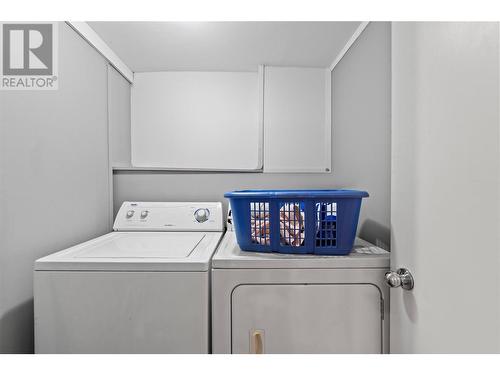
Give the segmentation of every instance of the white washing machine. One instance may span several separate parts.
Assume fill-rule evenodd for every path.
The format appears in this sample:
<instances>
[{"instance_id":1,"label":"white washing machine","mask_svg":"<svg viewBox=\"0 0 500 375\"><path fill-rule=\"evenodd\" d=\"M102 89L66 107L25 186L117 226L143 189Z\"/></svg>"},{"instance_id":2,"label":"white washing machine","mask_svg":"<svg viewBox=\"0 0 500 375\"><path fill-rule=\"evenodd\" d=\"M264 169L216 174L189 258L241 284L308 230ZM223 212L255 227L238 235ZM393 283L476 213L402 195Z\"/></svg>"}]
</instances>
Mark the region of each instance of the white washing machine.
<instances>
[{"instance_id":1,"label":"white washing machine","mask_svg":"<svg viewBox=\"0 0 500 375\"><path fill-rule=\"evenodd\" d=\"M208 353L210 349L210 260L223 234L223 219L221 203L153 203L125 202L119 210L114 225L114 232L37 260L35 264L34 279L35 349L38 353Z\"/></svg>"},{"instance_id":2,"label":"white washing machine","mask_svg":"<svg viewBox=\"0 0 500 375\"><path fill-rule=\"evenodd\" d=\"M348 256L291 255L272 253L255 253L241 251L237 244L234 232L227 231L212 261L212 344L214 353L388 353L389 327L388 321L389 293L384 278L385 272L389 270L389 252L357 238L353 252Z\"/></svg>"}]
</instances>

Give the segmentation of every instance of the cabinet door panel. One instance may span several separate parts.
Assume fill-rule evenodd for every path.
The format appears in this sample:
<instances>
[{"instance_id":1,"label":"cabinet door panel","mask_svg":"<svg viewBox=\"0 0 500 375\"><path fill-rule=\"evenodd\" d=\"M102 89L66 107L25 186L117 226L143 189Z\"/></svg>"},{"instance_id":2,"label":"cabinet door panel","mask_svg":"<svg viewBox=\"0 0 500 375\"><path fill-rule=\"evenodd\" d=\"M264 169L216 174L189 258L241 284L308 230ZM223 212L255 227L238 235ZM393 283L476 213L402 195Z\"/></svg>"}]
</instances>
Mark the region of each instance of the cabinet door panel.
<instances>
[{"instance_id":1,"label":"cabinet door panel","mask_svg":"<svg viewBox=\"0 0 500 375\"><path fill-rule=\"evenodd\" d=\"M260 117L260 81L258 72L171 72L151 72L135 73L131 94L131 157L133 167L180 169L235 170L257 170L262 168L262 131Z\"/></svg>"},{"instance_id":2,"label":"cabinet door panel","mask_svg":"<svg viewBox=\"0 0 500 375\"><path fill-rule=\"evenodd\" d=\"M305 284L295 285L240 285L234 291L232 297L232 353L253 353L257 350L267 353L381 353L382 327L380 306L381 298L378 288L369 284L337 284L323 285Z\"/></svg>"},{"instance_id":3,"label":"cabinet door panel","mask_svg":"<svg viewBox=\"0 0 500 375\"><path fill-rule=\"evenodd\" d=\"M331 73L329 69L288 67L272 67L266 66L264 73L264 172L295 172L328 173L331 168Z\"/></svg>"}]
</instances>

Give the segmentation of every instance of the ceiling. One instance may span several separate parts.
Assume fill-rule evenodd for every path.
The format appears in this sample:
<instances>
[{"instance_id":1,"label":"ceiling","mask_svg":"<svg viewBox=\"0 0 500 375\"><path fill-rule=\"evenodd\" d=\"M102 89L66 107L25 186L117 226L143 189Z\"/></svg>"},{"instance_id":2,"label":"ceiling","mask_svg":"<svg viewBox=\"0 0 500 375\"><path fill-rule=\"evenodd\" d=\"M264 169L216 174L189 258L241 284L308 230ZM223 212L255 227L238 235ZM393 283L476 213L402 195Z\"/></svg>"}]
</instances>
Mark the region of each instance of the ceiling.
<instances>
[{"instance_id":1,"label":"ceiling","mask_svg":"<svg viewBox=\"0 0 500 375\"><path fill-rule=\"evenodd\" d=\"M258 64L284 66L329 67L361 22L87 22L133 72L178 70L227 71L256 71Z\"/></svg>"}]
</instances>

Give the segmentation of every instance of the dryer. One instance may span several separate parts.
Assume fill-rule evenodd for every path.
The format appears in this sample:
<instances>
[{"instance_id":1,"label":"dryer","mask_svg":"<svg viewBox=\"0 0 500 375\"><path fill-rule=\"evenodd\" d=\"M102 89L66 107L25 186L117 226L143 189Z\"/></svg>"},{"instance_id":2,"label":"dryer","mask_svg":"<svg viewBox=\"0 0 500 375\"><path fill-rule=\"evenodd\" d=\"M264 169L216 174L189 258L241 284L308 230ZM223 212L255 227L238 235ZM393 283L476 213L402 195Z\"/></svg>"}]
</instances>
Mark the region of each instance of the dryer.
<instances>
[{"instance_id":1,"label":"dryer","mask_svg":"<svg viewBox=\"0 0 500 375\"><path fill-rule=\"evenodd\" d=\"M239 250L234 232L227 231L212 261L212 336L214 353L388 353L389 327L388 321L389 293L383 277L389 268L389 252L357 238L354 250L347 256L294 255L271 253L254 253Z\"/></svg>"},{"instance_id":2,"label":"dryer","mask_svg":"<svg viewBox=\"0 0 500 375\"><path fill-rule=\"evenodd\" d=\"M39 353L208 353L210 349L210 337L209 276L210 260L223 234L223 218L221 204L212 202L157 202L124 202L115 219L113 232L35 261L34 280L35 350Z\"/></svg>"}]
</instances>

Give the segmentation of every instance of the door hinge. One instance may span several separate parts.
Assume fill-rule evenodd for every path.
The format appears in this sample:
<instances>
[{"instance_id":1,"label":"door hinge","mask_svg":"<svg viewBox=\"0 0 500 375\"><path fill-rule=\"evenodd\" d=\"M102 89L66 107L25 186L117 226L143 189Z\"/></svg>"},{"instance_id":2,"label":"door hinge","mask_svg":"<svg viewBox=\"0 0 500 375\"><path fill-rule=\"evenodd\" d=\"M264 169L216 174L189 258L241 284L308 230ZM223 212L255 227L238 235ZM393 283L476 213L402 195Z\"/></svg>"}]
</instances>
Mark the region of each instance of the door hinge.
<instances>
[{"instance_id":1,"label":"door hinge","mask_svg":"<svg viewBox=\"0 0 500 375\"><path fill-rule=\"evenodd\" d=\"M380 307L381 319L384 320L384 315L385 311L384 306L384 299L381 299L380 302Z\"/></svg>"}]
</instances>

